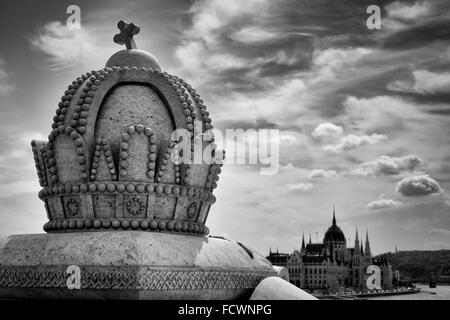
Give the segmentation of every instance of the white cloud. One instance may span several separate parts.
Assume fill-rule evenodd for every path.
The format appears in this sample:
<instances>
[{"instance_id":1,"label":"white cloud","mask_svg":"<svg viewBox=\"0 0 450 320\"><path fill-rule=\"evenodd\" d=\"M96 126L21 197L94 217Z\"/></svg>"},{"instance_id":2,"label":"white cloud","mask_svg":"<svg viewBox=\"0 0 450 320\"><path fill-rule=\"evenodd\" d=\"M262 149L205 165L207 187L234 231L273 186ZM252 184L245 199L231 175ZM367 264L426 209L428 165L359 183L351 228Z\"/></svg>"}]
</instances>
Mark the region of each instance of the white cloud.
<instances>
[{"instance_id":1,"label":"white cloud","mask_svg":"<svg viewBox=\"0 0 450 320\"><path fill-rule=\"evenodd\" d=\"M190 12L193 16L193 27L188 31L192 37L206 41L209 44L213 42L215 37L215 31L229 23L234 19L238 19L249 14L254 15L263 12L264 8L265 0L250 0L246 1L236 0L225 1L217 0L210 0L206 1L198 1L190 8Z\"/></svg>"},{"instance_id":2,"label":"white cloud","mask_svg":"<svg viewBox=\"0 0 450 320\"><path fill-rule=\"evenodd\" d=\"M308 177L309 179L313 179L328 178L337 176L339 174L334 170L328 170L318 169L314 169L309 172Z\"/></svg>"},{"instance_id":3,"label":"white cloud","mask_svg":"<svg viewBox=\"0 0 450 320\"><path fill-rule=\"evenodd\" d=\"M333 69L337 69L349 64L353 64L356 60L360 60L362 58L366 55L372 52L370 49L364 48L352 48L348 49L328 48L330 49L315 51L314 53L313 62L316 66L325 67Z\"/></svg>"},{"instance_id":4,"label":"white cloud","mask_svg":"<svg viewBox=\"0 0 450 320\"><path fill-rule=\"evenodd\" d=\"M427 15L430 11L431 7L427 1L418 1L412 4L407 4L399 1L395 1L385 6L387 13L390 18L412 20L417 19Z\"/></svg>"},{"instance_id":5,"label":"white cloud","mask_svg":"<svg viewBox=\"0 0 450 320\"><path fill-rule=\"evenodd\" d=\"M403 204L402 203L401 201L397 201L390 199L380 199L371 202L367 204L367 207L370 209L380 209L396 207L397 207Z\"/></svg>"},{"instance_id":6,"label":"white cloud","mask_svg":"<svg viewBox=\"0 0 450 320\"><path fill-rule=\"evenodd\" d=\"M275 39L280 38L281 35L279 33L266 30L259 27L253 26L249 26L241 29L230 36L233 40L244 43L252 43L250 44L265 42Z\"/></svg>"},{"instance_id":7,"label":"white cloud","mask_svg":"<svg viewBox=\"0 0 450 320\"><path fill-rule=\"evenodd\" d=\"M91 60L96 56L100 55L94 44L95 40L90 32L87 31L85 27L78 29L69 29L60 22L54 21L48 23L38 30L34 36L30 40L33 47L41 51L47 55L49 66L53 70L70 68L78 64L82 64L85 60Z\"/></svg>"},{"instance_id":8,"label":"white cloud","mask_svg":"<svg viewBox=\"0 0 450 320\"><path fill-rule=\"evenodd\" d=\"M398 127L400 121L418 121L426 119L426 117L417 105L401 98L388 96L378 96L370 98L361 98L361 99L351 96L349 96L343 103L348 117L347 121L358 124L359 129L367 131L372 131L387 127Z\"/></svg>"},{"instance_id":9,"label":"white cloud","mask_svg":"<svg viewBox=\"0 0 450 320\"><path fill-rule=\"evenodd\" d=\"M442 191L439 183L428 175L420 175L414 176L407 177L400 181L397 185L396 192L408 197L421 196L439 193Z\"/></svg>"},{"instance_id":10,"label":"white cloud","mask_svg":"<svg viewBox=\"0 0 450 320\"><path fill-rule=\"evenodd\" d=\"M450 230L446 229L438 228L434 228L430 229L428 233L431 235L450 235Z\"/></svg>"},{"instance_id":11,"label":"white cloud","mask_svg":"<svg viewBox=\"0 0 450 320\"><path fill-rule=\"evenodd\" d=\"M310 183L304 183L300 182L302 183L292 184L288 184L287 186L290 190L299 191L310 191L313 187L314 186Z\"/></svg>"},{"instance_id":12,"label":"white cloud","mask_svg":"<svg viewBox=\"0 0 450 320\"><path fill-rule=\"evenodd\" d=\"M342 135L344 129L340 126L328 122L326 123L322 123L320 124L315 128L311 134L312 137L317 140L325 139L329 138L333 139Z\"/></svg>"},{"instance_id":13,"label":"white cloud","mask_svg":"<svg viewBox=\"0 0 450 320\"><path fill-rule=\"evenodd\" d=\"M313 54L313 65L317 68L315 77L309 81L312 83L323 81L329 81L334 78L336 74L349 68L357 62L361 61L364 57L372 53L372 49L362 48L356 48L344 49L330 48L323 50L316 50Z\"/></svg>"},{"instance_id":14,"label":"white cloud","mask_svg":"<svg viewBox=\"0 0 450 320\"><path fill-rule=\"evenodd\" d=\"M0 95L6 95L10 93L14 90L14 86L11 83L11 82L10 78L8 74L4 69L5 62L4 60L0 58Z\"/></svg>"},{"instance_id":15,"label":"white cloud","mask_svg":"<svg viewBox=\"0 0 450 320\"><path fill-rule=\"evenodd\" d=\"M412 72L414 78L413 81L399 80L394 81L388 84L387 88L392 91L405 92L413 92L423 94L430 94L445 93L450 91L450 72L437 73L424 70L417 70Z\"/></svg>"},{"instance_id":16,"label":"white cloud","mask_svg":"<svg viewBox=\"0 0 450 320\"><path fill-rule=\"evenodd\" d=\"M360 176L371 176L394 175L424 170L426 166L426 162L419 157L415 155L410 155L399 157L393 157L382 155L375 160L363 163L358 166L351 171L350 174Z\"/></svg>"},{"instance_id":17,"label":"white cloud","mask_svg":"<svg viewBox=\"0 0 450 320\"><path fill-rule=\"evenodd\" d=\"M387 136L385 135L375 133L371 135L363 135L359 136L355 135L348 135L344 137L340 140L338 144L332 145L327 145L322 148L328 152L338 153L339 152L346 152L354 150L359 147L362 146L374 144L387 140Z\"/></svg>"},{"instance_id":18,"label":"white cloud","mask_svg":"<svg viewBox=\"0 0 450 320\"><path fill-rule=\"evenodd\" d=\"M37 194L40 189L37 176L35 180L30 180L18 181L10 183L0 185L0 198L8 198L17 195L27 193L35 193Z\"/></svg>"}]
</instances>

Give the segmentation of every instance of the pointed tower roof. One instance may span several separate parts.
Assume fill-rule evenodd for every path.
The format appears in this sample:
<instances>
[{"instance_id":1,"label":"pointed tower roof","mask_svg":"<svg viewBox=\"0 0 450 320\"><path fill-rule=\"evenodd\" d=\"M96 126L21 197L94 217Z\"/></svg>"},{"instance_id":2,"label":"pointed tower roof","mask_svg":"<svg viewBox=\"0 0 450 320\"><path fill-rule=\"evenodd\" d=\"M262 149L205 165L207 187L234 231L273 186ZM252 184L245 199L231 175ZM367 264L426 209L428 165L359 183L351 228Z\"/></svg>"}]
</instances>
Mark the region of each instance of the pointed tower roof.
<instances>
[{"instance_id":1,"label":"pointed tower roof","mask_svg":"<svg viewBox=\"0 0 450 320\"><path fill-rule=\"evenodd\" d=\"M365 249L366 255L371 255L370 245L369 240L368 231L366 228L366 234Z\"/></svg>"},{"instance_id":2,"label":"pointed tower roof","mask_svg":"<svg viewBox=\"0 0 450 320\"><path fill-rule=\"evenodd\" d=\"M364 254L363 248L363 244L361 242L360 250L361 254Z\"/></svg>"},{"instance_id":3,"label":"pointed tower roof","mask_svg":"<svg viewBox=\"0 0 450 320\"><path fill-rule=\"evenodd\" d=\"M305 244L304 231L302 234L302 247L300 248L305 249Z\"/></svg>"},{"instance_id":4,"label":"pointed tower roof","mask_svg":"<svg viewBox=\"0 0 450 320\"><path fill-rule=\"evenodd\" d=\"M355 242L355 243L358 242L359 242L358 230L356 226Z\"/></svg>"},{"instance_id":5,"label":"pointed tower roof","mask_svg":"<svg viewBox=\"0 0 450 320\"><path fill-rule=\"evenodd\" d=\"M312 244L311 235L310 233L309 236L309 244Z\"/></svg>"},{"instance_id":6,"label":"pointed tower roof","mask_svg":"<svg viewBox=\"0 0 450 320\"><path fill-rule=\"evenodd\" d=\"M336 225L335 210L335 205L333 205L333 215L332 224L335 225Z\"/></svg>"}]
</instances>

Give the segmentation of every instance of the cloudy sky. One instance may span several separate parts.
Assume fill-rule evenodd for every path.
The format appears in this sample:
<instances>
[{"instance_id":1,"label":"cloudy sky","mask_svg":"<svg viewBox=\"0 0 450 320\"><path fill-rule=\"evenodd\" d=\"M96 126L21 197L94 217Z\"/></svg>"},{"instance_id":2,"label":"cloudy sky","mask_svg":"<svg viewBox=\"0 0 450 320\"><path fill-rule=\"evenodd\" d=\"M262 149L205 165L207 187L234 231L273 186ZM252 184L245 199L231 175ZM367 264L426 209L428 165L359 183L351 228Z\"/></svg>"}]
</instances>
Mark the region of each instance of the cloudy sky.
<instances>
[{"instance_id":1,"label":"cloudy sky","mask_svg":"<svg viewBox=\"0 0 450 320\"><path fill-rule=\"evenodd\" d=\"M216 194L218 201L213 207L208 222L211 232L243 242L265 254L270 247L289 252L299 247L302 232L318 241L331 223L332 208L335 203L338 223L353 244L356 226L362 233L368 227L374 253L392 251L397 243L399 249L431 249L450 248L450 4L447 0L404 1L242 0L178 1L76 1L81 9L81 30L69 30L66 26L66 8L74 1L44 1L19 0L3 2L0 14L0 134L0 235L41 232L46 219L42 202L36 197L39 189L29 142L33 139L47 137L57 104L67 85L82 73L102 68L109 57L120 48L112 42L118 20L122 19L140 24L141 32L136 38L137 47L153 52L166 71L188 80L204 98L216 128L275 128L280 130L280 171L275 176L261 176L256 166L224 166ZM367 7L374 4L381 8L381 30L370 30L366 27Z\"/></svg>"}]
</instances>

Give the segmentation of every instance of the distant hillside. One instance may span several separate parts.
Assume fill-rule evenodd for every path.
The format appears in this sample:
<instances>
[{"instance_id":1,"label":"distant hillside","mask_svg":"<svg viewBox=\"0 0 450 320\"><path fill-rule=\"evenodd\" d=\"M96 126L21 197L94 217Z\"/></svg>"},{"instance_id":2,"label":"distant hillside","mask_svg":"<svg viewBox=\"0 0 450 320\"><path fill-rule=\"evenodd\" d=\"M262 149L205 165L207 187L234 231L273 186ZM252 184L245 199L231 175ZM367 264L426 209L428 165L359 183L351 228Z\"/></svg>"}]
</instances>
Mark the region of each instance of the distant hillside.
<instances>
[{"instance_id":1,"label":"distant hillside","mask_svg":"<svg viewBox=\"0 0 450 320\"><path fill-rule=\"evenodd\" d=\"M430 280L430 277L439 277L438 281L443 282L450 282L450 250L438 250L436 251L401 251L397 253L387 253L377 256L378 257L384 256L392 266L392 271L399 270L402 275L410 278L414 282L426 282Z\"/></svg>"}]
</instances>

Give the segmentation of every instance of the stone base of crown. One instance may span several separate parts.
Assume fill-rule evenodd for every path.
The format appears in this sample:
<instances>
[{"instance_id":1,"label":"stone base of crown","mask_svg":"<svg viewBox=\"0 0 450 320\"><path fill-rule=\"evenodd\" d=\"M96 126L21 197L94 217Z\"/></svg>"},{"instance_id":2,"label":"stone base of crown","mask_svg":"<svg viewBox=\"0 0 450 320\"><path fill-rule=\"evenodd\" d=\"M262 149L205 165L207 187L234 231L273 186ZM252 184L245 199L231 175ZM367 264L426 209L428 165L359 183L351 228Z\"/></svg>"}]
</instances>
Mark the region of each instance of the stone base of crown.
<instances>
[{"instance_id":1,"label":"stone base of crown","mask_svg":"<svg viewBox=\"0 0 450 320\"><path fill-rule=\"evenodd\" d=\"M132 231L85 232L58 234L35 234L10 236L6 244L0 247L0 298L63 299L244 299L249 297L262 280L276 274L271 264L261 255L233 241L219 238Z\"/></svg>"}]
</instances>

